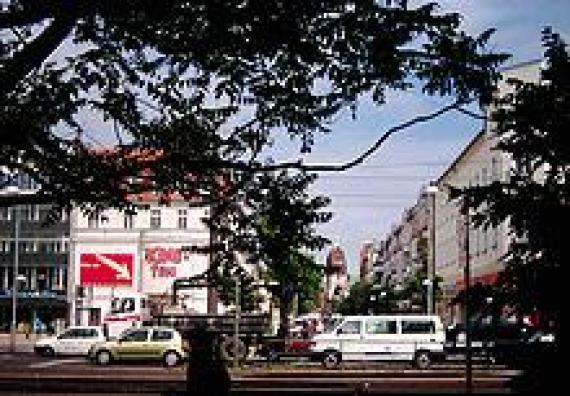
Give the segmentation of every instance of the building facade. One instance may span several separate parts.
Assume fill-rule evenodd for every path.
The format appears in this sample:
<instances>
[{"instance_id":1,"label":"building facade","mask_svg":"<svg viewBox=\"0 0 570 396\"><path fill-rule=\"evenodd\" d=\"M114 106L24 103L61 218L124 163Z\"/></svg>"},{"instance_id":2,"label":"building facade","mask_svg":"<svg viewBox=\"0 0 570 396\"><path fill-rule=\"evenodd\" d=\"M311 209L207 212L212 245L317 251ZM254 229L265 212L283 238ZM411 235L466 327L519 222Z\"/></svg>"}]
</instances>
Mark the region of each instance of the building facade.
<instances>
[{"instance_id":1,"label":"building facade","mask_svg":"<svg viewBox=\"0 0 570 396\"><path fill-rule=\"evenodd\" d=\"M17 305L16 318L17 328L21 331L54 331L62 327L67 317L67 303L66 299L69 255L69 219L65 212L57 219L47 223L50 205L18 205L10 207L0 207L0 325L2 330L9 330L12 319L12 297L14 281L16 277L17 293ZM25 174L12 174L4 170L1 174L0 186L1 194L32 194L38 189L33 180ZM15 277L16 257L15 243L18 243L17 272Z\"/></svg>"},{"instance_id":2,"label":"building facade","mask_svg":"<svg viewBox=\"0 0 570 396\"><path fill-rule=\"evenodd\" d=\"M431 216L431 211L426 194L422 192L417 201L413 206L404 211L399 223L393 225L389 234L380 242L376 259L374 263L375 283L385 286L397 287L402 286L407 279L415 274L418 269L426 267L428 250L427 242Z\"/></svg>"},{"instance_id":3,"label":"building facade","mask_svg":"<svg viewBox=\"0 0 570 396\"><path fill-rule=\"evenodd\" d=\"M193 252L193 248L210 244L210 232L201 220L208 215L208 208L194 208L183 202L163 206L151 201L149 209L131 215L112 209L94 215L85 215L78 209L74 209L71 220L71 261L69 283L70 318L72 323L99 325L110 307L113 296L134 293L144 294L149 300L151 312L159 313L169 306L172 295L172 286L175 279L191 277L205 272L209 266L209 256ZM193 313L217 313L217 302L207 287L182 290L178 295L181 309Z\"/></svg>"},{"instance_id":4,"label":"building facade","mask_svg":"<svg viewBox=\"0 0 570 396\"><path fill-rule=\"evenodd\" d=\"M346 256L343 249L338 245L334 245L327 255L325 269L325 283L324 298L327 305L329 305L334 300L338 298L345 298L348 294L348 280Z\"/></svg>"},{"instance_id":5,"label":"building facade","mask_svg":"<svg viewBox=\"0 0 570 396\"><path fill-rule=\"evenodd\" d=\"M437 305L437 312L448 322L458 322L463 320L460 305L451 306L449 303L458 292L464 289L464 271L467 254L469 254L470 270L470 283L493 284L497 278L498 274L504 267L502 257L507 253L511 240L509 224L505 222L496 226L474 226L471 221L468 227L462 209L462 202L458 200L451 200L449 196L449 187L459 188L488 185L494 181L507 181L510 177L514 164L507 154L495 149L498 142L493 132L494 126L490 121L483 130L473 138L463 151L437 181L435 216L435 264L436 274L443 279L443 294ZM538 81L540 66L539 62L530 62L507 69L503 73L504 81L512 77L528 81ZM502 95L507 92L507 87L503 82L499 87L499 91ZM468 231L469 253L465 244Z\"/></svg>"},{"instance_id":6,"label":"building facade","mask_svg":"<svg viewBox=\"0 0 570 396\"><path fill-rule=\"evenodd\" d=\"M360 282L364 283L371 282L373 278L373 263L376 256L373 242L364 242L360 250L359 257L359 276Z\"/></svg>"}]
</instances>

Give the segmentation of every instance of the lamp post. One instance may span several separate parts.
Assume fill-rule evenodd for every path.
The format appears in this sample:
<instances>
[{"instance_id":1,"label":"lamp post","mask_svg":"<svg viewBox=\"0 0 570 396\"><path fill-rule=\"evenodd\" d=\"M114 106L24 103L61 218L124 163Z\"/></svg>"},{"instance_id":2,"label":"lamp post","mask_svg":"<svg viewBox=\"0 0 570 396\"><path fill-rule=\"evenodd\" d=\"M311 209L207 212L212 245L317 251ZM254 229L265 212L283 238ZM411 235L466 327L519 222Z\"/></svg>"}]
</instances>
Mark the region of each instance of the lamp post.
<instances>
[{"instance_id":1,"label":"lamp post","mask_svg":"<svg viewBox=\"0 0 570 396\"><path fill-rule=\"evenodd\" d=\"M14 354L16 347L17 314L17 298L19 279L18 275L19 273L19 243L20 225L19 206L15 204L12 209L14 221L14 252L12 286L12 313L10 331L10 351ZM5 187L5 193L12 195L18 195L20 192L19 188L17 184Z\"/></svg>"},{"instance_id":2,"label":"lamp post","mask_svg":"<svg viewBox=\"0 0 570 396\"><path fill-rule=\"evenodd\" d=\"M472 393L472 360L471 337L471 332L469 324L470 306L469 292L470 288L470 265L469 248L470 250L469 241L470 222L469 207L469 200L467 195L463 195L463 212L465 220L465 232L464 236L465 256L464 279L464 293L465 297L464 310L465 330L466 352L466 393Z\"/></svg>"},{"instance_id":3,"label":"lamp post","mask_svg":"<svg viewBox=\"0 0 570 396\"><path fill-rule=\"evenodd\" d=\"M425 308L426 314L431 314L430 308L431 306L431 297L430 299L431 292L432 280L428 277L422 281L422 285L426 287L426 290L427 300Z\"/></svg>"},{"instance_id":4,"label":"lamp post","mask_svg":"<svg viewBox=\"0 0 570 396\"><path fill-rule=\"evenodd\" d=\"M233 360L234 369L238 369L239 365L239 323L241 315L240 290L240 277L238 272L236 272L235 277L235 310L234 333L234 362Z\"/></svg>"},{"instance_id":5,"label":"lamp post","mask_svg":"<svg viewBox=\"0 0 570 396\"><path fill-rule=\"evenodd\" d=\"M427 306L427 314L435 314L435 277L436 267L435 263L436 241L436 197L438 190L438 188L436 184L432 182L426 189L426 193L431 197L431 218L430 236L431 242L431 268L426 271L426 275L430 281L428 285Z\"/></svg>"}]
</instances>

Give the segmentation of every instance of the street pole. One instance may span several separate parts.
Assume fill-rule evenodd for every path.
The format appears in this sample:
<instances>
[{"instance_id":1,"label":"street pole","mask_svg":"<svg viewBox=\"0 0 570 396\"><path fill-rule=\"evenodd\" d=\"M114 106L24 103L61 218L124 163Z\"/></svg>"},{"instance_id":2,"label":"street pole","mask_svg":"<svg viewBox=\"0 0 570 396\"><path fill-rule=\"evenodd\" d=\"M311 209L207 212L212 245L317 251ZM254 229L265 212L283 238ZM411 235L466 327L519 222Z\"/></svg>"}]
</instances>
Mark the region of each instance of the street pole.
<instances>
[{"instance_id":1,"label":"street pole","mask_svg":"<svg viewBox=\"0 0 570 396\"><path fill-rule=\"evenodd\" d=\"M469 292L470 288L470 275L469 238L470 222L468 197L464 195L463 200L465 220L465 252L464 283L465 286L464 291L465 300L464 307L465 329L466 355L466 393L472 393L472 361L471 338L471 332L469 324L470 306Z\"/></svg>"},{"instance_id":2,"label":"street pole","mask_svg":"<svg viewBox=\"0 0 570 396\"><path fill-rule=\"evenodd\" d=\"M16 347L16 341L17 319L17 304L19 261L19 230L20 226L18 205L13 206L14 222L14 230L15 234L14 239L15 243L14 252L13 284L12 287L12 316L10 338L10 351L14 354Z\"/></svg>"},{"instance_id":3,"label":"street pole","mask_svg":"<svg viewBox=\"0 0 570 396\"><path fill-rule=\"evenodd\" d=\"M438 192L438 187L436 182L432 182L429 186L427 186L425 191L431 198L431 227L430 231L431 247L431 263L426 262L425 269L426 269L427 289L426 314L435 314L435 289L436 267L436 196Z\"/></svg>"},{"instance_id":4,"label":"street pole","mask_svg":"<svg viewBox=\"0 0 570 396\"><path fill-rule=\"evenodd\" d=\"M429 287L429 293L430 305L429 307L431 315L436 313L435 306L435 290L436 268L436 205L436 195L435 191L432 195L432 219L431 236L432 244L431 267L431 275L430 277L431 281Z\"/></svg>"},{"instance_id":5,"label":"street pole","mask_svg":"<svg viewBox=\"0 0 570 396\"><path fill-rule=\"evenodd\" d=\"M241 311L240 302L240 283L239 274L236 273L235 278L235 311L234 334L234 360L233 365L236 370L239 366L239 324Z\"/></svg>"}]
</instances>

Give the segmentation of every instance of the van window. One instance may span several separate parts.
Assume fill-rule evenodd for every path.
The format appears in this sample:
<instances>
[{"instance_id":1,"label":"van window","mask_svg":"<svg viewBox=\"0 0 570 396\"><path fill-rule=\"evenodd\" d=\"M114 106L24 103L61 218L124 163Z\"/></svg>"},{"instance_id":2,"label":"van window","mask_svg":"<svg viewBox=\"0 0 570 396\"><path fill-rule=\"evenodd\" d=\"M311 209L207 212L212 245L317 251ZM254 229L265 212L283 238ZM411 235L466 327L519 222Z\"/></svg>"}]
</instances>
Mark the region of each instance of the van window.
<instances>
[{"instance_id":1,"label":"van window","mask_svg":"<svg viewBox=\"0 0 570 396\"><path fill-rule=\"evenodd\" d=\"M433 321L417 320L402 320L402 334L428 334L435 333L435 325Z\"/></svg>"},{"instance_id":2,"label":"van window","mask_svg":"<svg viewBox=\"0 0 570 396\"><path fill-rule=\"evenodd\" d=\"M361 330L361 321L347 321L340 327L337 333L340 334L360 334Z\"/></svg>"},{"instance_id":3,"label":"van window","mask_svg":"<svg viewBox=\"0 0 570 396\"><path fill-rule=\"evenodd\" d=\"M377 319L369 319L366 324L366 333L371 334L397 334L397 325L395 320Z\"/></svg>"}]
</instances>

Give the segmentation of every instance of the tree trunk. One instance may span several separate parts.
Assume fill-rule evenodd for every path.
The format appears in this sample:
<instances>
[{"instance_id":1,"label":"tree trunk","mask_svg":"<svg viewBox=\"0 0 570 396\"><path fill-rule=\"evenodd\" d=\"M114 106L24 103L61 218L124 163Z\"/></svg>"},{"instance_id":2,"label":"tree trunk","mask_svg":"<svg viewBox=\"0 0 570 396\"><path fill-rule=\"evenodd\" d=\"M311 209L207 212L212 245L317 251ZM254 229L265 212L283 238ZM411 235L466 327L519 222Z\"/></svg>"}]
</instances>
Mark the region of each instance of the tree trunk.
<instances>
[{"instance_id":1,"label":"tree trunk","mask_svg":"<svg viewBox=\"0 0 570 396\"><path fill-rule=\"evenodd\" d=\"M292 304L293 298L288 298L282 294L280 301L280 324L278 334L279 338L289 338L290 334L290 322L289 317L292 311Z\"/></svg>"}]
</instances>

